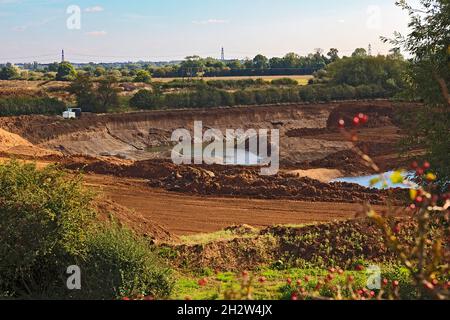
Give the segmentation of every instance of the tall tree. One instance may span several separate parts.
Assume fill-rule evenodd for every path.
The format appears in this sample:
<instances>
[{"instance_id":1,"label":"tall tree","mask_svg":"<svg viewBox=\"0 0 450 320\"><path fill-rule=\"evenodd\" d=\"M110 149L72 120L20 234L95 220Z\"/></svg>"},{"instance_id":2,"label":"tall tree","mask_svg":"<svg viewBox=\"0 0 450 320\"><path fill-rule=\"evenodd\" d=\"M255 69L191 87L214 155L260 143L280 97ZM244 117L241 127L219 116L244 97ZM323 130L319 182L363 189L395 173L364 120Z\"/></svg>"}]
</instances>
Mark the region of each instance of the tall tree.
<instances>
[{"instance_id":1,"label":"tall tree","mask_svg":"<svg viewBox=\"0 0 450 320\"><path fill-rule=\"evenodd\" d=\"M408 92L411 98L421 99L425 105L414 112L404 115L405 125L411 134L406 142L408 146L413 147L419 145L427 149L427 157L438 174L438 178L442 185L449 185L450 177L450 163L449 159L450 141L450 98L449 94L450 82L450 0L421 0L417 7L410 6L406 0L400 0L397 4L408 13L410 18L409 27L409 34L405 36L397 32L394 39L381 38L386 42L390 42L398 49L403 48L412 55L412 63L408 73L411 85Z\"/></svg>"}]
</instances>

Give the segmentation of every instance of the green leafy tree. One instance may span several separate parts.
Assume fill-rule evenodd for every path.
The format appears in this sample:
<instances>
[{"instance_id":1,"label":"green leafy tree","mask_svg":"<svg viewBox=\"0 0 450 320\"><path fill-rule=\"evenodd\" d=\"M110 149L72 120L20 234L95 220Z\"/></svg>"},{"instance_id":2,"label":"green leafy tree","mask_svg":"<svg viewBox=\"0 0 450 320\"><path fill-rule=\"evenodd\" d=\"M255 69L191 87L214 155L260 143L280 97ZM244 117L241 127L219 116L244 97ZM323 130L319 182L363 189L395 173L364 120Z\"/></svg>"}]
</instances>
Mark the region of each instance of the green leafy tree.
<instances>
[{"instance_id":1,"label":"green leafy tree","mask_svg":"<svg viewBox=\"0 0 450 320\"><path fill-rule=\"evenodd\" d=\"M268 68L269 64L269 62L268 58L263 55L259 54L253 59L253 64L256 69L264 69Z\"/></svg>"},{"instance_id":2,"label":"green leafy tree","mask_svg":"<svg viewBox=\"0 0 450 320\"><path fill-rule=\"evenodd\" d=\"M328 58L329 56L330 62L333 62L339 59L339 53L338 49L335 48L331 48L327 54Z\"/></svg>"},{"instance_id":3,"label":"green leafy tree","mask_svg":"<svg viewBox=\"0 0 450 320\"><path fill-rule=\"evenodd\" d=\"M0 79L3 80L8 80L17 78L21 75L20 74L17 68L13 65L9 63L7 65L0 70Z\"/></svg>"},{"instance_id":4,"label":"green leafy tree","mask_svg":"<svg viewBox=\"0 0 450 320\"><path fill-rule=\"evenodd\" d=\"M134 82L138 82L149 83L151 82L151 75L148 71L144 70L139 70L136 74L135 79L134 77Z\"/></svg>"},{"instance_id":5,"label":"green leafy tree","mask_svg":"<svg viewBox=\"0 0 450 320\"><path fill-rule=\"evenodd\" d=\"M397 32L394 39L381 38L386 42L390 42L398 49L403 48L413 56L408 72L410 86L407 94L414 99L421 99L424 103L423 107L403 116L404 124L411 134L406 141L406 146L411 148L419 146L424 147L427 151L427 157L438 174L439 182L443 185L448 185L450 178L450 163L449 159L450 141L450 97L449 93L450 83L450 2L446 0L421 0L418 8L411 6L406 0L401 0L397 4L410 15L409 27L411 31L405 36Z\"/></svg>"},{"instance_id":6,"label":"green leafy tree","mask_svg":"<svg viewBox=\"0 0 450 320\"><path fill-rule=\"evenodd\" d=\"M68 62L63 62L59 64L57 73L56 78L56 80L61 81L69 81L73 80L76 76L76 71L74 67Z\"/></svg>"},{"instance_id":7,"label":"green leafy tree","mask_svg":"<svg viewBox=\"0 0 450 320\"><path fill-rule=\"evenodd\" d=\"M77 106L85 111L90 112L96 112L95 107L97 104L94 86L93 82L88 74L83 74L79 73L71 84L69 88L69 92L75 95L77 102Z\"/></svg>"},{"instance_id":8,"label":"green leafy tree","mask_svg":"<svg viewBox=\"0 0 450 320\"><path fill-rule=\"evenodd\" d=\"M352 57L367 57L368 55L366 49L362 48L358 48L352 53Z\"/></svg>"},{"instance_id":9,"label":"green leafy tree","mask_svg":"<svg viewBox=\"0 0 450 320\"><path fill-rule=\"evenodd\" d=\"M107 75L104 79L100 81L97 89L95 94L97 103L97 112L107 112L108 108L115 107L119 104L118 90L117 85L117 79Z\"/></svg>"}]
</instances>

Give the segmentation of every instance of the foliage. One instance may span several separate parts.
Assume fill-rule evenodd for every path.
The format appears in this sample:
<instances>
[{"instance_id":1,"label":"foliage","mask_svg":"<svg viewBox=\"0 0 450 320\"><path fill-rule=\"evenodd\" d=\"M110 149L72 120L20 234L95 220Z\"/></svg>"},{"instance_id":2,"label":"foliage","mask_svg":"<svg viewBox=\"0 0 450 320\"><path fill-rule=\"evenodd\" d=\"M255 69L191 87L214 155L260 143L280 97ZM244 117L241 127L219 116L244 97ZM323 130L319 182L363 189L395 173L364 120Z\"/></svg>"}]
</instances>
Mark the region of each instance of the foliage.
<instances>
[{"instance_id":1,"label":"foliage","mask_svg":"<svg viewBox=\"0 0 450 320\"><path fill-rule=\"evenodd\" d=\"M0 69L0 80L10 80L19 77L19 72L17 68L11 64L7 64L6 66Z\"/></svg>"},{"instance_id":2,"label":"foliage","mask_svg":"<svg viewBox=\"0 0 450 320\"><path fill-rule=\"evenodd\" d=\"M411 7L405 0L401 0L398 4L401 8L408 12L410 19L409 25L410 31L406 37L396 32L395 38L391 40L383 38L384 41L392 43L398 49L403 48L413 56L412 62L408 70L408 89L406 93L409 98L420 99L424 102L424 107L418 109L412 114L404 114L403 126L410 134L409 138L404 141L407 148L424 147L427 151L426 158L430 161L436 171L440 185L445 186L450 180L450 163L448 159L448 150L450 150L450 97L449 92L450 80L450 3L446 0L421 0L419 8Z\"/></svg>"},{"instance_id":3,"label":"foliage","mask_svg":"<svg viewBox=\"0 0 450 320\"><path fill-rule=\"evenodd\" d=\"M67 179L63 173L54 167L39 170L32 164L24 164L14 161L0 166L0 188L2 192L0 196L0 233L2 237L0 244L0 292L10 292L15 296L44 297L62 293L62 288L65 284L62 280L65 270L68 266L76 264L87 253L87 229L95 214L89 206L92 199L92 195L83 190L80 178Z\"/></svg>"},{"instance_id":4,"label":"foliage","mask_svg":"<svg viewBox=\"0 0 450 320\"><path fill-rule=\"evenodd\" d=\"M74 67L68 62L63 62L59 64L56 77L56 80L61 81L69 81L73 80L76 76L77 73Z\"/></svg>"},{"instance_id":5,"label":"foliage","mask_svg":"<svg viewBox=\"0 0 450 320\"><path fill-rule=\"evenodd\" d=\"M103 113L108 111L109 108L116 107L119 103L118 90L116 86L117 82L116 77L109 75L104 78L105 79L100 80L97 86L94 84L89 75L85 74L78 74L69 87L69 92L76 96L77 106L87 112Z\"/></svg>"},{"instance_id":6,"label":"foliage","mask_svg":"<svg viewBox=\"0 0 450 320\"><path fill-rule=\"evenodd\" d=\"M173 288L169 270L160 264L156 255L145 241L126 230L114 225L97 223L92 205L93 194L85 189L80 176L70 177L64 172L52 166L39 171L34 164L23 164L16 161L12 161L0 166L0 233L2 237L0 243L0 297L46 299L113 299L132 294L145 294L160 298L166 297ZM66 286L67 276L66 269L74 264L81 268L81 290L68 290Z\"/></svg>"},{"instance_id":7,"label":"foliage","mask_svg":"<svg viewBox=\"0 0 450 320\"><path fill-rule=\"evenodd\" d=\"M134 82L150 83L151 81L151 75L148 71L144 70L139 70L136 74L135 79L134 77Z\"/></svg>"},{"instance_id":8,"label":"foliage","mask_svg":"<svg viewBox=\"0 0 450 320\"><path fill-rule=\"evenodd\" d=\"M397 92L404 87L404 76L406 69L406 62L401 59L394 59L388 56L382 56L372 57L365 55L357 55L350 58L344 58L336 61L327 66L327 76L332 84L339 85L349 85L353 86L368 85L377 85L393 92Z\"/></svg>"},{"instance_id":9,"label":"foliage","mask_svg":"<svg viewBox=\"0 0 450 320\"><path fill-rule=\"evenodd\" d=\"M165 298L171 293L173 286L170 269L161 265L156 255L145 240L137 237L130 231L122 229L116 225L110 226L104 225L92 230L87 237L88 252L84 264L84 285L81 294L83 298L96 299L114 299L128 297L150 296L154 298Z\"/></svg>"},{"instance_id":10,"label":"foliage","mask_svg":"<svg viewBox=\"0 0 450 320\"><path fill-rule=\"evenodd\" d=\"M0 98L0 116L15 116L22 115L43 114L47 115L60 114L67 108L64 103L56 99L47 97L24 97L18 96L14 97Z\"/></svg>"}]
</instances>

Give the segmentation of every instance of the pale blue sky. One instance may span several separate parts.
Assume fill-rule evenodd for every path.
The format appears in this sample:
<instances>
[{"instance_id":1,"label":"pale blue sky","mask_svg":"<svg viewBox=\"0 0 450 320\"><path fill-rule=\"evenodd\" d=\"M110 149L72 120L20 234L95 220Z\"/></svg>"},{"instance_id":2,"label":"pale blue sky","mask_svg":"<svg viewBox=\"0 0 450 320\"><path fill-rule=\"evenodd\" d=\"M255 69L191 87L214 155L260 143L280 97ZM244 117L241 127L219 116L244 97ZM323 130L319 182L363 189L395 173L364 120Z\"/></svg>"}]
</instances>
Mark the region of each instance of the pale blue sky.
<instances>
[{"instance_id":1,"label":"pale blue sky","mask_svg":"<svg viewBox=\"0 0 450 320\"><path fill-rule=\"evenodd\" d=\"M205 56L220 57L220 47L225 46L226 58L254 57L258 52L269 56L281 56L288 52L294 52L304 55L316 48L327 50L331 47L336 47L344 54L350 54L355 47L367 47L371 42L374 53L386 53L390 46L380 43L379 35L390 36L395 30L406 31L407 18L403 12L394 5L394 0L220 0L53 0L0 0L0 62L10 61L15 62L32 61L47 62L58 60L61 49L65 49L67 59L74 62L140 60L175 60L194 54ZM65 12L70 4L81 7L81 30L69 30L65 24L70 15Z\"/></svg>"}]
</instances>

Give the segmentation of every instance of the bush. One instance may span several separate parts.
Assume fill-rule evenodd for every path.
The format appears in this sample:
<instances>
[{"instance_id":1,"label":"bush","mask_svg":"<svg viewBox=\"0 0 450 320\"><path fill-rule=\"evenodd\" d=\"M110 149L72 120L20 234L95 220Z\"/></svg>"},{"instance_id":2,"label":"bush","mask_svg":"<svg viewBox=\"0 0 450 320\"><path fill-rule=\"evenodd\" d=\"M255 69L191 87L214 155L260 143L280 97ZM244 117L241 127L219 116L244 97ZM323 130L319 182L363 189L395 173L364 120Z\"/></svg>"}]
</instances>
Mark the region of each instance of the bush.
<instances>
[{"instance_id":1,"label":"bush","mask_svg":"<svg viewBox=\"0 0 450 320\"><path fill-rule=\"evenodd\" d=\"M87 229L95 215L89 205L92 199L92 195L83 189L80 179L66 179L64 174L51 166L39 172L33 164L21 164L14 161L0 166L0 188L2 192L0 196L0 233L2 237L0 244L0 292L9 292L18 297L48 297L61 295L65 284L61 280L68 266L76 264L86 253L86 243Z\"/></svg>"},{"instance_id":2,"label":"bush","mask_svg":"<svg viewBox=\"0 0 450 320\"><path fill-rule=\"evenodd\" d=\"M49 115L60 114L66 109L66 105L61 101L54 98L44 97L22 97L18 96L16 97L0 98L0 116L14 116L23 115L42 114Z\"/></svg>"},{"instance_id":3,"label":"bush","mask_svg":"<svg viewBox=\"0 0 450 320\"><path fill-rule=\"evenodd\" d=\"M279 79L275 79L271 81L272 86L273 85L282 86L294 86L298 85L298 81L294 80L296 79L288 78L281 78Z\"/></svg>"},{"instance_id":4,"label":"bush","mask_svg":"<svg viewBox=\"0 0 450 320\"><path fill-rule=\"evenodd\" d=\"M67 177L65 173L53 166L38 171L34 164L21 164L15 160L0 166L0 235L0 297L46 299L69 299L73 298L92 299L112 299L136 293L164 297L170 293L172 286L168 270L160 266L157 257L146 243L130 232L114 226L104 225L98 226L91 204L94 196L83 187L81 177ZM81 290L69 291L66 286L67 268L72 265L81 267Z\"/></svg>"},{"instance_id":5,"label":"bush","mask_svg":"<svg viewBox=\"0 0 450 320\"><path fill-rule=\"evenodd\" d=\"M82 295L91 299L113 299L125 297L150 296L154 298L167 298L171 293L173 286L170 270L160 265L156 253L152 251L147 242L138 238L131 232L116 226L103 226L88 235L87 243L89 248L84 269L84 283Z\"/></svg>"}]
</instances>

